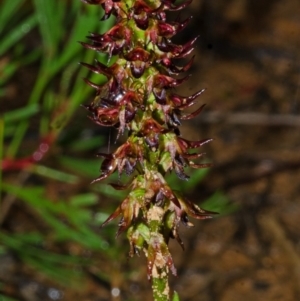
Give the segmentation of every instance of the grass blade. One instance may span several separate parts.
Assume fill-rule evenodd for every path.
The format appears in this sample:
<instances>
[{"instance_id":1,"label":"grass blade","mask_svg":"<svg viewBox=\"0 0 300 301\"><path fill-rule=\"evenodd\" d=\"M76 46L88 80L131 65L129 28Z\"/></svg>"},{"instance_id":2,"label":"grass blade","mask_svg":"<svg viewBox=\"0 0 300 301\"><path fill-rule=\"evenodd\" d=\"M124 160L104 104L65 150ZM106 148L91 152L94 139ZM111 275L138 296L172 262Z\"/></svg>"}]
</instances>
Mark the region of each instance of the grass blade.
<instances>
[{"instance_id":1,"label":"grass blade","mask_svg":"<svg viewBox=\"0 0 300 301\"><path fill-rule=\"evenodd\" d=\"M13 19L12 18L15 14L20 6L24 1L25 0L18 0L10 1L12 0L7 0L2 3L1 2L0 19L0 34L1 34L9 20Z\"/></svg>"},{"instance_id":2,"label":"grass blade","mask_svg":"<svg viewBox=\"0 0 300 301\"><path fill-rule=\"evenodd\" d=\"M41 165L38 165L36 164L27 169L29 170L29 171L38 175L46 177L59 181L72 184L76 184L78 181L78 177L75 176L61 171L57 170Z\"/></svg>"},{"instance_id":3,"label":"grass blade","mask_svg":"<svg viewBox=\"0 0 300 301\"><path fill-rule=\"evenodd\" d=\"M4 114L4 119L5 123L13 123L20 120L27 119L31 117L35 114L39 112L39 108L38 104L30 104L32 105L28 105L25 107L8 112Z\"/></svg>"},{"instance_id":4,"label":"grass blade","mask_svg":"<svg viewBox=\"0 0 300 301\"><path fill-rule=\"evenodd\" d=\"M4 54L8 49L14 45L22 38L26 35L27 35L30 30L37 24L37 20L36 15L31 15L26 19L19 24L12 30L3 38L2 39L0 45L0 56Z\"/></svg>"}]
</instances>

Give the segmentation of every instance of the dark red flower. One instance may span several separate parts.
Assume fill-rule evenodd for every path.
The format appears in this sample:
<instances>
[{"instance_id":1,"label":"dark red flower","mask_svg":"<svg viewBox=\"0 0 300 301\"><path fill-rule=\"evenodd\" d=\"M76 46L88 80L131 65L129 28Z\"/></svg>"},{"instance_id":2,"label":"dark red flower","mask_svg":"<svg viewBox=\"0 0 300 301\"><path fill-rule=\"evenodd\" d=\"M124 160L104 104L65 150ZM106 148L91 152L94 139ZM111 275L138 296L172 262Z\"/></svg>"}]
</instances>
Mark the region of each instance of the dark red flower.
<instances>
[{"instance_id":1,"label":"dark red flower","mask_svg":"<svg viewBox=\"0 0 300 301\"><path fill-rule=\"evenodd\" d=\"M81 43L84 47L107 54L108 58L107 65L95 60L94 64L81 63L94 73L105 75L107 82L100 85L85 79L86 83L96 89L96 95L91 104L84 106L91 114L90 118L97 124L103 126L113 126L118 129L118 137L124 133L128 133L127 141L110 154L99 153L99 157L103 158L99 177L92 182L104 180L116 171L120 176L125 173L132 180L126 185L119 183L110 185L118 190L129 189L129 194L112 214L104 221L103 225L120 216L117 235L126 230L130 243L130 255L144 251L148 261L147 270L149 279L154 275L164 272L166 276L169 270L176 276L176 270L167 244L170 238L176 239L183 249L183 243L179 235L179 225L192 226L187 217L199 219L210 218L213 213L202 209L182 196L168 185L164 177L169 172L173 171L181 180L189 180L186 168L205 168L211 164L196 161L205 154L194 151L212 140L189 141L181 137L179 129L181 121L190 119L198 115L203 110L204 104L200 105L194 112L184 114L184 110L193 105L204 90L199 91L188 97L177 95L174 90L191 76L187 72L193 64L194 56L180 66L178 59L186 58L194 49L197 37L182 45L173 44L171 38L186 27L192 17L182 20L178 19L168 23L166 11L177 11L187 6L192 0L182 1L178 5L176 0L136 0L132 1L114 0L82 0L86 3L102 5L104 12L103 20L112 15L116 16L116 25L103 34L92 33L88 35L89 43ZM111 62L112 56L116 56Z\"/></svg>"}]
</instances>

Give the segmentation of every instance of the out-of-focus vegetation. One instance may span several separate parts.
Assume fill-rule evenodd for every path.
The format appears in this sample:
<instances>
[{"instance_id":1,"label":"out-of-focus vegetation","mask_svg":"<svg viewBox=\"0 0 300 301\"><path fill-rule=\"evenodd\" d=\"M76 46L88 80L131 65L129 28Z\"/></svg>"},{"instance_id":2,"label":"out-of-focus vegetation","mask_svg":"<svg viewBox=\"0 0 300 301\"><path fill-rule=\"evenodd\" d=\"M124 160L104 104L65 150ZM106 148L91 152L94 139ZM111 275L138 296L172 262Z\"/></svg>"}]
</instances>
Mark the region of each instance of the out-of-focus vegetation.
<instances>
[{"instance_id":1,"label":"out-of-focus vegetation","mask_svg":"<svg viewBox=\"0 0 300 301\"><path fill-rule=\"evenodd\" d=\"M82 77L87 76L77 62L94 60L94 53L85 51L77 42L83 39L88 31L104 31L112 24L113 20L99 23L99 11L89 7L84 7L80 1L30 1L20 0L12 1L6 0L1 2L0 19L0 60L1 70L0 93L1 97L0 154L2 159L1 178L1 230L0 234L1 254L11 253L25 263L53 279L65 284L71 284L81 273L74 273L74 267L89 264L89 261L68 252L56 251L57 246L72 242L92 251L102 252L106 257L113 256L113 249L108 254L110 233L100 235L94 231L106 216L94 210L99 200L98 193L89 187L81 192L77 191L65 197L49 197L46 189L47 181L53 180L57 183L77 187L83 174L89 180L97 175L98 161L87 159L82 161L71 158L71 154L76 152L80 156L95 150L104 143L104 137L95 137L81 129L78 133L68 123L81 103L89 96L92 90L82 83ZM22 69L37 74L28 74L28 78L35 78L26 88L28 97L18 94L18 74ZM21 207L26 212L30 211L35 221L11 221ZM12 89L16 91L11 103L7 103ZM97 60L106 60L98 54ZM6 300L3 292L0 300ZM66 170L71 163L72 170ZM18 228L18 223L22 224L23 228Z\"/></svg>"},{"instance_id":2,"label":"out-of-focus vegetation","mask_svg":"<svg viewBox=\"0 0 300 301\"><path fill-rule=\"evenodd\" d=\"M67 285L72 283L85 275L85 267L96 264L91 256L82 256L86 252L94 252L101 255L104 262L120 255L120 246L114 243L115 226L99 230L99 226L114 206L107 205L99 200L111 199L113 203L121 199L125 194L114 190L108 185L88 185L89 181L98 176L100 161L94 156L101 147L107 147L108 139L91 124L91 130L86 128L85 113L78 116L79 105L85 102L93 91L81 81L88 72L79 66L80 61L91 62L95 57L94 51L86 51L76 42L84 40L89 31L104 32L114 23L112 18L104 22L99 22L101 15L96 7L85 6L79 1L3 0L0 5L0 95L1 99L0 128L0 156L1 160L0 179L1 198L0 225L0 257L11 253L21 264L25 264L54 280ZM170 183L186 192L191 192L208 171L199 170L186 182L179 181L172 175L169 179ZM227 199L221 194L217 194L205 203L204 209L226 212L233 209ZM12 300L11 297L18 298L18 293L9 291L9 297L5 285L5 279L0 278L0 300ZM102 281L111 282L103 271L97 270L96 275ZM98 84L106 79L98 75L95 80ZM105 57L97 53L97 59L105 62ZM20 76L27 77L21 81L23 86L19 87ZM93 81L93 75L88 76Z\"/></svg>"}]
</instances>

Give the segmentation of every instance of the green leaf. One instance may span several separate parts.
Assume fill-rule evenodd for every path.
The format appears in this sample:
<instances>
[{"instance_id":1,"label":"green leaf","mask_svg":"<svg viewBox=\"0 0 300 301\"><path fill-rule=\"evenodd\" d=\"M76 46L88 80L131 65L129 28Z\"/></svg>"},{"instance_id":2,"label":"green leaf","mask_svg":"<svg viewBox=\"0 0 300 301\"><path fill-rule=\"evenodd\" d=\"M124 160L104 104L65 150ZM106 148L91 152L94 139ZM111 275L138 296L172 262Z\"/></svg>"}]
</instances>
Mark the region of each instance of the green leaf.
<instances>
[{"instance_id":1,"label":"green leaf","mask_svg":"<svg viewBox=\"0 0 300 301\"><path fill-rule=\"evenodd\" d=\"M53 235L54 239L61 241L70 240L75 241L82 245L94 250L107 250L108 246L105 240L88 228L87 223L92 221L91 216L91 212L86 211L81 208L72 207L65 202L59 201L55 203L48 199L44 195L44 188L40 187L32 187L28 188L24 187L20 188L3 182L3 190L20 198L32 206L36 210L38 211L43 220L54 229ZM79 229L75 229L59 219L60 215L64 215L67 220L75 225Z\"/></svg>"},{"instance_id":2,"label":"green leaf","mask_svg":"<svg viewBox=\"0 0 300 301\"><path fill-rule=\"evenodd\" d=\"M69 148L73 151L76 152L85 151L93 149L98 148L104 144L104 140L105 140L103 136L99 136L95 137L91 137L79 139L69 144Z\"/></svg>"},{"instance_id":3,"label":"green leaf","mask_svg":"<svg viewBox=\"0 0 300 301\"><path fill-rule=\"evenodd\" d=\"M140 235L142 235L143 238L147 241L149 241L150 237L150 231L149 227L142 223L139 223L137 227Z\"/></svg>"},{"instance_id":4,"label":"green leaf","mask_svg":"<svg viewBox=\"0 0 300 301\"><path fill-rule=\"evenodd\" d=\"M35 232L31 233L6 234L3 232L1 232L0 235L1 240L7 247L16 251L22 256L31 257L39 259L44 262L48 262L52 264L61 264L59 263L68 264L74 264L82 262L81 258L79 257L68 255L64 255L47 251L42 248L42 244L44 241L44 237L40 234Z\"/></svg>"},{"instance_id":5,"label":"green leaf","mask_svg":"<svg viewBox=\"0 0 300 301\"><path fill-rule=\"evenodd\" d=\"M173 187L183 192L184 193L191 193L197 186L205 177L208 173L210 169L199 169L195 170L191 168L187 169L186 173L191 175L191 177L186 181L184 181L180 180L173 172L171 175L167 176L167 181L171 187Z\"/></svg>"},{"instance_id":6,"label":"green leaf","mask_svg":"<svg viewBox=\"0 0 300 301\"><path fill-rule=\"evenodd\" d=\"M85 160L76 158L66 157L60 157L59 160L60 164L65 167L77 173L81 174L90 178L95 178L100 175L99 174L100 161L99 159L93 160Z\"/></svg>"},{"instance_id":7,"label":"green leaf","mask_svg":"<svg viewBox=\"0 0 300 301\"><path fill-rule=\"evenodd\" d=\"M77 273L74 273L74 268L70 269L66 267L61 267L58 263L54 264L50 262L48 262L39 258L35 258L26 254L22 255L24 256L21 256L23 260L36 269L40 271L49 277L49 278L54 280L58 282L58 283L62 283L66 285L70 285L76 281L80 275L79 273L80 269Z\"/></svg>"},{"instance_id":8,"label":"green leaf","mask_svg":"<svg viewBox=\"0 0 300 301\"><path fill-rule=\"evenodd\" d=\"M226 195L219 191L218 191L201 204L201 208L205 209L210 211L217 212L221 215L218 216L221 216L229 214L234 212L238 210L239 207L235 204L234 205Z\"/></svg>"},{"instance_id":9,"label":"green leaf","mask_svg":"<svg viewBox=\"0 0 300 301\"><path fill-rule=\"evenodd\" d=\"M93 185L92 186L92 190L97 192L104 196L108 197L108 198L116 200L120 200L124 199L128 192L120 190L115 190L114 188L109 185L101 183ZM111 179L113 180L112 176Z\"/></svg>"},{"instance_id":10,"label":"green leaf","mask_svg":"<svg viewBox=\"0 0 300 301\"><path fill-rule=\"evenodd\" d=\"M5 123L12 123L21 120L30 118L30 117L39 112L39 105L37 104L30 104L25 107L8 112L4 114L4 119Z\"/></svg>"},{"instance_id":11,"label":"green leaf","mask_svg":"<svg viewBox=\"0 0 300 301\"><path fill-rule=\"evenodd\" d=\"M70 201L70 205L76 207L82 207L87 206L94 205L98 203L98 197L96 194L92 193L85 193L87 194L82 194L73 196Z\"/></svg>"},{"instance_id":12,"label":"green leaf","mask_svg":"<svg viewBox=\"0 0 300 301\"><path fill-rule=\"evenodd\" d=\"M15 0L13 1L9 0L5 0L7 1L2 1L1 5L0 16L0 33L1 35L3 30L4 32L5 26L8 22L17 12L20 7L20 5L25 1L23 0Z\"/></svg>"},{"instance_id":13,"label":"green leaf","mask_svg":"<svg viewBox=\"0 0 300 301\"><path fill-rule=\"evenodd\" d=\"M3 183L2 187L4 191L11 194L21 198L25 200L26 201L37 200L36 202L37 206L40 202L41 197L42 197L44 192L44 188L42 187L34 186L36 187L21 187L6 183Z\"/></svg>"},{"instance_id":14,"label":"green leaf","mask_svg":"<svg viewBox=\"0 0 300 301\"><path fill-rule=\"evenodd\" d=\"M3 86L8 80L15 72L18 69L19 65L18 63L14 62L8 62L1 71L0 86ZM5 94L4 92L3 94Z\"/></svg>"},{"instance_id":15,"label":"green leaf","mask_svg":"<svg viewBox=\"0 0 300 301\"><path fill-rule=\"evenodd\" d=\"M18 301L18 300L8 297L2 294L0 294L0 300L3 301Z\"/></svg>"},{"instance_id":16,"label":"green leaf","mask_svg":"<svg viewBox=\"0 0 300 301\"><path fill-rule=\"evenodd\" d=\"M11 30L9 32L6 36L1 39L0 48L0 56L4 54L8 49L14 45L22 38L26 35L27 35L30 30L37 24L37 20L36 15L31 15L26 19L16 26Z\"/></svg>"},{"instance_id":17,"label":"green leaf","mask_svg":"<svg viewBox=\"0 0 300 301\"><path fill-rule=\"evenodd\" d=\"M195 189L196 189L197 185L204 179L207 174L208 174L209 170L208 168L204 169L198 169L191 173L191 176L189 180L184 182L183 183L183 192L190 192Z\"/></svg>"},{"instance_id":18,"label":"green leaf","mask_svg":"<svg viewBox=\"0 0 300 301\"><path fill-rule=\"evenodd\" d=\"M64 31L60 29L64 27L62 22L63 18L63 13L66 12L65 5L66 5L65 1L61 1L57 2L53 1L34 0L35 9L38 17L39 25L39 29L44 42L44 47L49 57L53 57L56 51L58 51L58 44L60 40L61 35ZM54 66L57 62L52 62Z\"/></svg>"},{"instance_id":19,"label":"green leaf","mask_svg":"<svg viewBox=\"0 0 300 301\"><path fill-rule=\"evenodd\" d=\"M178 293L175 291L174 292L173 296L172 301L180 301Z\"/></svg>"},{"instance_id":20,"label":"green leaf","mask_svg":"<svg viewBox=\"0 0 300 301\"><path fill-rule=\"evenodd\" d=\"M172 162L172 160L170 152L163 152L162 156L161 157L161 161L160 159L159 165L161 165L163 169L164 170L168 170L170 166L170 162Z\"/></svg>"},{"instance_id":21,"label":"green leaf","mask_svg":"<svg viewBox=\"0 0 300 301\"><path fill-rule=\"evenodd\" d=\"M78 181L78 177L75 176L61 171L57 170L41 165L34 164L36 165L32 165L29 169L30 172L56 180L63 182L72 184L76 184Z\"/></svg>"},{"instance_id":22,"label":"green leaf","mask_svg":"<svg viewBox=\"0 0 300 301\"><path fill-rule=\"evenodd\" d=\"M142 188L138 188L130 192L130 197L134 199L140 199L140 198L144 199L146 191L146 189Z\"/></svg>"}]
</instances>

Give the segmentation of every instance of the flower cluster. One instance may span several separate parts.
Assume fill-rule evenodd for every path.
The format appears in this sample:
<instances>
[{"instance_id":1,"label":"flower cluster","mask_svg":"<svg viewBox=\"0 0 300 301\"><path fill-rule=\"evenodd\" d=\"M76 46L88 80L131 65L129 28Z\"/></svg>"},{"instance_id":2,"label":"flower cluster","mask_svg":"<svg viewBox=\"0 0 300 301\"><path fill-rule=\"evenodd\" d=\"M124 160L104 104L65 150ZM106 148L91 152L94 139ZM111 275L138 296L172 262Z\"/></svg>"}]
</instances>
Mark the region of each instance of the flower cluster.
<instances>
[{"instance_id":1,"label":"flower cluster","mask_svg":"<svg viewBox=\"0 0 300 301\"><path fill-rule=\"evenodd\" d=\"M193 62L194 56L183 66L177 66L174 61L186 57L193 51L197 37L183 45L172 44L171 38L186 27L190 19L167 22L166 11L178 11L189 5L189 0L176 6L175 0L82 0L86 3L101 5L104 10L103 21L112 15L116 16L116 23L110 30L103 34L92 33L88 36L89 42L81 44L87 48L108 54L109 62L106 66L98 61L93 65L81 63L93 72L105 75L107 79L106 83L101 85L85 80L91 87L96 88L96 96L91 104L84 106L90 113L90 118L97 124L103 126L115 126L118 130L118 136L126 131L128 135L127 141L111 154L99 154L103 159L100 176L93 181L103 180L116 171L120 174L124 172L132 178L128 185L110 184L116 189L130 189L130 193L112 215L105 221L104 225L116 217L121 216L118 233L126 230L131 246L130 255L144 251L148 261L148 278L152 279L170 270L175 274L177 273L167 246L169 238L175 238L184 247L177 230L180 222L187 226L193 225L188 221L188 216L199 219L210 218L212 213L200 208L171 189L164 178L167 172L174 171L180 179L185 180L189 178L185 171L185 167L200 168L207 167L211 164L194 163L204 154L193 151L211 140L189 141L181 137L179 128L182 120L187 120L196 116L203 110L203 104L195 112L188 114L182 113L185 109L193 105L204 90L187 97L176 94L173 90L190 76L179 78L177 76L188 71ZM112 56L117 58L110 64Z\"/></svg>"}]
</instances>

